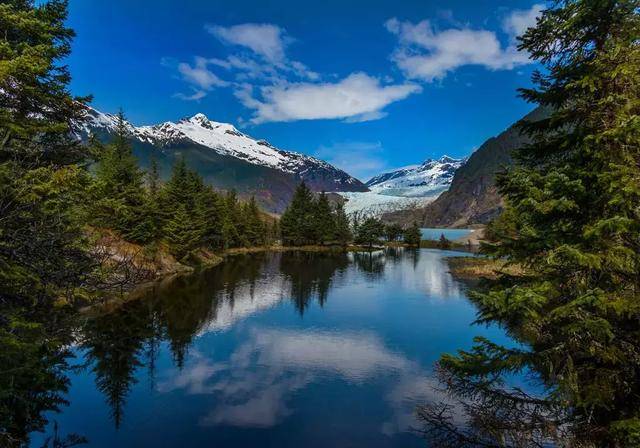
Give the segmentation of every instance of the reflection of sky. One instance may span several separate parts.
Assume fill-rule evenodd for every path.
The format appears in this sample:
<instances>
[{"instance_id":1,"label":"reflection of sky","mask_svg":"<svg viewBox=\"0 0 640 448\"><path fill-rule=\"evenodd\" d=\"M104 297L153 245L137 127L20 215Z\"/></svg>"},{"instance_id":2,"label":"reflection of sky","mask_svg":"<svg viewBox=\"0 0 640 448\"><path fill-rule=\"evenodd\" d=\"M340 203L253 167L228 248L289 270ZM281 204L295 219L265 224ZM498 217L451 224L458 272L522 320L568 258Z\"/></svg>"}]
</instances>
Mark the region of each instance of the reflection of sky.
<instances>
[{"instance_id":1,"label":"reflection of sky","mask_svg":"<svg viewBox=\"0 0 640 448\"><path fill-rule=\"evenodd\" d=\"M388 389L381 394L392 411L392 417L379 428L385 434L390 435L416 425L412 415L416 404L436 397L435 381L416 363L389 349L374 333L347 333L311 330L301 331L253 327L248 332L246 341L238 346L226 362L214 362L198 353L183 370L173 370L158 385L159 392L181 390L188 394L210 394L216 398L214 407L199 419L200 425L227 425L245 427L271 427L293 412L287 405L287 399L295 392L314 382L339 379L355 387L371 382L388 383Z\"/></svg>"},{"instance_id":2,"label":"reflection of sky","mask_svg":"<svg viewBox=\"0 0 640 448\"><path fill-rule=\"evenodd\" d=\"M388 436L415 426L414 411L416 405L439 396L435 381L420 364L385 346L384 341L373 331L342 331L307 328L299 330L253 326L243 331L240 343L225 361L214 361L196 351L188 365L181 370L172 370L157 387L160 392L181 391L187 394L206 394L215 397L215 406L200 417L199 423L204 426L227 425L241 427L272 427L294 412L287 403L289 397L312 383L338 379L355 387L373 382L384 382L386 389L380 392L393 414L379 429ZM382 310L369 300L372 285L381 295L389 295L388 286L396 293L418 296L422 301L446 303L464 298L461 286L450 275L442 251L421 250L417 260L403 255L391 263L382 252L374 254L376 262L384 264L383 276L373 277L365 275L353 263L334 287L353 302L378 315ZM278 305L291 294L291 283L283 276L271 271L268 276L253 284L239 285L233 292L233 301L226 300L222 291L215 318L200 331L200 335L221 330L229 330L240 321ZM348 312L357 316L362 311L349 306ZM334 299L329 297L329 307Z\"/></svg>"},{"instance_id":3,"label":"reflection of sky","mask_svg":"<svg viewBox=\"0 0 640 448\"><path fill-rule=\"evenodd\" d=\"M325 302L320 305L316 290L302 316L293 304L291 276L280 272L280 253L267 257L259 275L232 283L237 286L210 292L215 313L203 306L204 321L190 345L182 369L176 367L169 339L161 344L153 381L146 377L146 369L138 369L126 404L124 425L117 431L109 423L109 413L90 373L82 372L72 378L71 406L56 418L65 433L76 431L89 438L92 446L285 446L422 446L422 442L406 431L415 425L415 405L442 398L431 372L433 364L442 353L470 347L474 335L484 335L503 343L505 337L496 329L470 327L476 311L465 298L463 288L447 273L448 265L441 257L455 253L420 249L419 254L377 254L374 266L352 260L344 269L333 273ZM181 313L174 311L165 315L180 324ZM180 306L188 306L188 297Z\"/></svg>"},{"instance_id":4,"label":"reflection of sky","mask_svg":"<svg viewBox=\"0 0 640 448\"><path fill-rule=\"evenodd\" d=\"M230 300L226 291L222 291L218 293L221 299L217 302L218 306L214 319L208 322L200 331L201 334L216 331L228 330L238 321L253 314L272 307L281 301L290 287L283 276L274 276L267 279L262 279L253 284L247 283L237 286L233 292L233 300Z\"/></svg>"}]
</instances>

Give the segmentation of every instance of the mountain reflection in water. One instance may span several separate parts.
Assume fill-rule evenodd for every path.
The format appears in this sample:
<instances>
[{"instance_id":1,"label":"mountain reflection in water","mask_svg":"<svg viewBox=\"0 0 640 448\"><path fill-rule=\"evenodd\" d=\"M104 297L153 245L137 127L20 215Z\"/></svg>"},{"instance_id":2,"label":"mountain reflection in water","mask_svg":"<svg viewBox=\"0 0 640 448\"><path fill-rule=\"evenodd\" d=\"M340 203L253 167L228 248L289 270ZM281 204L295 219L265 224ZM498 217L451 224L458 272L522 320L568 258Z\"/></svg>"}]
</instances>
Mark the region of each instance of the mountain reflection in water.
<instances>
[{"instance_id":1,"label":"mountain reflection in water","mask_svg":"<svg viewBox=\"0 0 640 448\"><path fill-rule=\"evenodd\" d=\"M260 253L229 258L221 265L200 274L177 279L147 292L144 298L126 303L116 311L87 320L80 328L75 352L79 369L70 372L69 406L48 417L58 422L61 431L87 436L90 446L214 446L270 446L419 446L423 443L411 430L416 405L439 397L438 386L432 376L432 366L442 352L470 346L473 336L480 334L504 339L499 330L471 327L475 309L465 298L464 287L450 276L445 257L461 254L434 250L390 249L371 253ZM41 434L33 433L33 447L43 440Z\"/></svg>"}]
</instances>

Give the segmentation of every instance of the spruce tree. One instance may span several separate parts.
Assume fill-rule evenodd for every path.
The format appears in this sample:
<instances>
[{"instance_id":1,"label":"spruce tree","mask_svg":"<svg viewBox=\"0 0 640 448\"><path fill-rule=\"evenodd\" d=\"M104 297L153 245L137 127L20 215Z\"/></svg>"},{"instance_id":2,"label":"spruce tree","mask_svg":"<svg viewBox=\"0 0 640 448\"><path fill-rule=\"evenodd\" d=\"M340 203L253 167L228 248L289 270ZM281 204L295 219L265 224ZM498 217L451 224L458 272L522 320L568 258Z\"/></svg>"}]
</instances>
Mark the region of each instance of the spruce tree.
<instances>
[{"instance_id":1,"label":"spruce tree","mask_svg":"<svg viewBox=\"0 0 640 448\"><path fill-rule=\"evenodd\" d=\"M0 366L0 446L29 446L29 433L45 429L47 418L64 404L68 381L65 376L67 348L72 341L63 328L51 328L59 323L60 307L53 307L54 300L73 299L77 288L86 281L93 263L81 230L86 218L83 207L87 202L88 175L78 164L86 158L86 151L72 136L71 122L82 123L85 99L72 97L67 86L71 76L62 61L69 55L73 31L65 25L67 14L66 1L53 1L35 6L32 0L0 2L0 209Z\"/></svg>"},{"instance_id":2,"label":"spruce tree","mask_svg":"<svg viewBox=\"0 0 640 448\"><path fill-rule=\"evenodd\" d=\"M385 238L390 242L394 242L398 240L403 234L403 230L401 226L398 224L387 224L389 225L385 225Z\"/></svg>"},{"instance_id":3,"label":"spruce tree","mask_svg":"<svg viewBox=\"0 0 640 448\"><path fill-rule=\"evenodd\" d=\"M260 211L255 201L255 197L251 197L249 201L243 206L244 217L246 224L246 238L250 246L260 246L265 244L266 234L266 226L261 216Z\"/></svg>"},{"instance_id":4,"label":"spruce tree","mask_svg":"<svg viewBox=\"0 0 640 448\"><path fill-rule=\"evenodd\" d=\"M296 189L291 202L283 214L280 223L283 244L296 246L308 244L315 242L314 211L314 201L312 193L303 181Z\"/></svg>"},{"instance_id":5,"label":"spruce tree","mask_svg":"<svg viewBox=\"0 0 640 448\"><path fill-rule=\"evenodd\" d=\"M523 97L550 110L550 116L542 121L521 124L522 131L529 134L534 142L517 153L517 166L498 178L499 192L506 198L509 226L494 228L497 243L488 247L489 253L522 266L528 275L518 277L504 275L488 293L475 293L480 322L502 322L521 343L517 348L505 348L481 339L473 351L443 358L442 365L459 380L472 381L489 393L504 373L534 371L551 393L547 399L565 409L577 439L587 438L597 446L637 446L640 442L640 240L640 44L640 1L559 0L553 4L523 36L519 47L545 66L546 71L533 74L534 88L520 90Z\"/></svg>"},{"instance_id":6,"label":"spruce tree","mask_svg":"<svg viewBox=\"0 0 640 448\"><path fill-rule=\"evenodd\" d=\"M131 145L128 140L128 129L123 113L119 112L115 136L112 143L105 148L99 159L95 183L93 187L95 198L92 214L93 223L98 226L114 229L120 232L125 238L139 241L147 239L146 232L137 227L141 221L145 200L145 194L143 186L144 174L138 165L137 160L133 155Z\"/></svg>"},{"instance_id":7,"label":"spruce tree","mask_svg":"<svg viewBox=\"0 0 640 448\"><path fill-rule=\"evenodd\" d=\"M374 244L378 243L384 234L384 224L377 218L370 217L366 219L358 225L355 241L359 244L366 245L371 249Z\"/></svg>"},{"instance_id":8,"label":"spruce tree","mask_svg":"<svg viewBox=\"0 0 640 448\"><path fill-rule=\"evenodd\" d=\"M192 216L187 210L185 204L179 204L164 226L164 232L165 238L170 248L171 253L179 260L186 256L189 252L195 249L199 246L201 236L198 229L193 226Z\"/></svg>"},{"instance_id":9,"label":"spruce tree","mask_svg":"<svg viewBox=\"0 0 640 448\"><path fill-rule=\"evenodd\" d=\"M314 242L324 245L327 242L333 240L336 232L334 215L328 198L325 192L323 190L318 198L313 209Z\"/></svg>"},{"instance_id":10,"label":"spruce tree","mask_svg":"<svg viewBox=\"0 0 640 448\"><path fill-rule=\"evenodd\" d=\"M422 236L421 231L417 223L414 220L413 224L404 231L403 236L404 243L410 246L419 247L421 242Z\"/></svg>"},{"instance_id":11,"label":"spruce tree","mask_svg":"<svg viewBox=\"0 0 640 448\"><path fill-rule=\"evenodd\" d=\"M201 229L201 244L205 247L212 249L220 249L224 247L223 225L225 216L224 203L224 199L209 186L205 186L200 194L197 205L198 211L198 216L201 221L199 225Z\"/></svg>"},{"instance_id":12,"label":"spruce tree","mask_svg":"<svg viewBox=\"0 0 640 448\"><path fill-rule=\"evenodd\" d=\"M338 202L335 207L334 218L334 234L333 239L340 244L344 246L348 244L352 240L353 236L350 227L348 218L344 209L344 205L340 202Z\"/></svg>"}]
</instances>

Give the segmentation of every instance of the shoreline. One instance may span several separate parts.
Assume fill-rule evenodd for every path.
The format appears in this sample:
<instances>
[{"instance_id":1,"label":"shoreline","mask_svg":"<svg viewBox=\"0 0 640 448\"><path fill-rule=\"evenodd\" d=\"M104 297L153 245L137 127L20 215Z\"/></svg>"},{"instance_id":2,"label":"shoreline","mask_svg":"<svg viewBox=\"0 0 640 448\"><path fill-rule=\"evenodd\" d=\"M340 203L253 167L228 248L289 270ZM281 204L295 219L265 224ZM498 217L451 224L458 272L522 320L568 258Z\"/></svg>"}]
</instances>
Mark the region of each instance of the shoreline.
<instances>
[{"instance_id":1,"label":"shoreline","mask_svg":"<svg viewBox=\"0 0 640 448\"><path fill-rule=\"evenodd\" d=\"M276 252L344 252L369 252L383 250L387 247L410 247L402 243L392 243L374 247L351 245L346 246L330 245L323 246L319 245L289 246L277 245L227 249L221 252L213 252L201 250L194 251L191 257L197 264L192 266L176 261L173 270L156 270L153 278L147 279L136 284L126 291L111 293L104 291L105 296L97 299L95 303L90 303L78 309L79 314L90 315L94 312L100 313L113 311L127 302L140 299L149 291L163 284L184 276L192 275L200 271L210 269L220 265L229 257L255 253Z\"/></svg>"}]
</instances>

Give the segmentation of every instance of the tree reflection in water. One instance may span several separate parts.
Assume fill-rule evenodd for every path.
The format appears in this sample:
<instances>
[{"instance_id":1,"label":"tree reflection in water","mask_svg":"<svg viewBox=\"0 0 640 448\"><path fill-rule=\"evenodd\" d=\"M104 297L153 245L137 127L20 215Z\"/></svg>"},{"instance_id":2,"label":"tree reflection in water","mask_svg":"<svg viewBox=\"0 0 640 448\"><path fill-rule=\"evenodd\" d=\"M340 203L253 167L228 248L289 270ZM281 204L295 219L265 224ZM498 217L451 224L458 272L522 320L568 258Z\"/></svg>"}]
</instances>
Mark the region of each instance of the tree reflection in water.
<instances>
[{"instance_id":1,"label":"tree reflection in water","mask_svg":"<svg viewBox=\"0 0 640 448\"><path fill-rule=\"evenodd\" d=\"M279 254L256 254L241 256L233 263L225 263L215 268L197 275L181 277L146 292L145 297L125 303L118 310L89 319L83 328L82 348L86 350L86 358L95 376L96 386L104 395L117 429L122 422L126 399L135 381L136 370L146 365L152 383L154 378L154 368L160 340L168 341L176 366L182 368L189 348L198 334L228 319L228 310L237 310L240 315L249 302L259 307L261 298L256 296L273 286L262 281L268 272L280 271L286 281L273 296L277 301L289 295L302 316L315 296L320 306L324 304L336 274L344 271L350 263L346 254L318 254L291 252ZM308 268L312 261L314 266L312 270Z\"/></svg>"},{"instance_id":2,"label":"tree reflection in water","mask_svg":"<svg viewBox=\"0 0 640 448\"><path fill-rule=\"evenodd\" d=\"M71 352L67 349L71 342L74 327L69 315L66 311L50 308L38 314L19 308L4 305L0 311L0 447L19 447L29 443L29 433L36 431L43 431L48 423L46 413L59 411L61 407L67 404L65 397L70 384L66 373L70 367ZM85 440L80 436L72 435L64 437L58 435L56 431L51 437L51 445L60 447L78 444Z\"/></svg>"}]
</instances>

